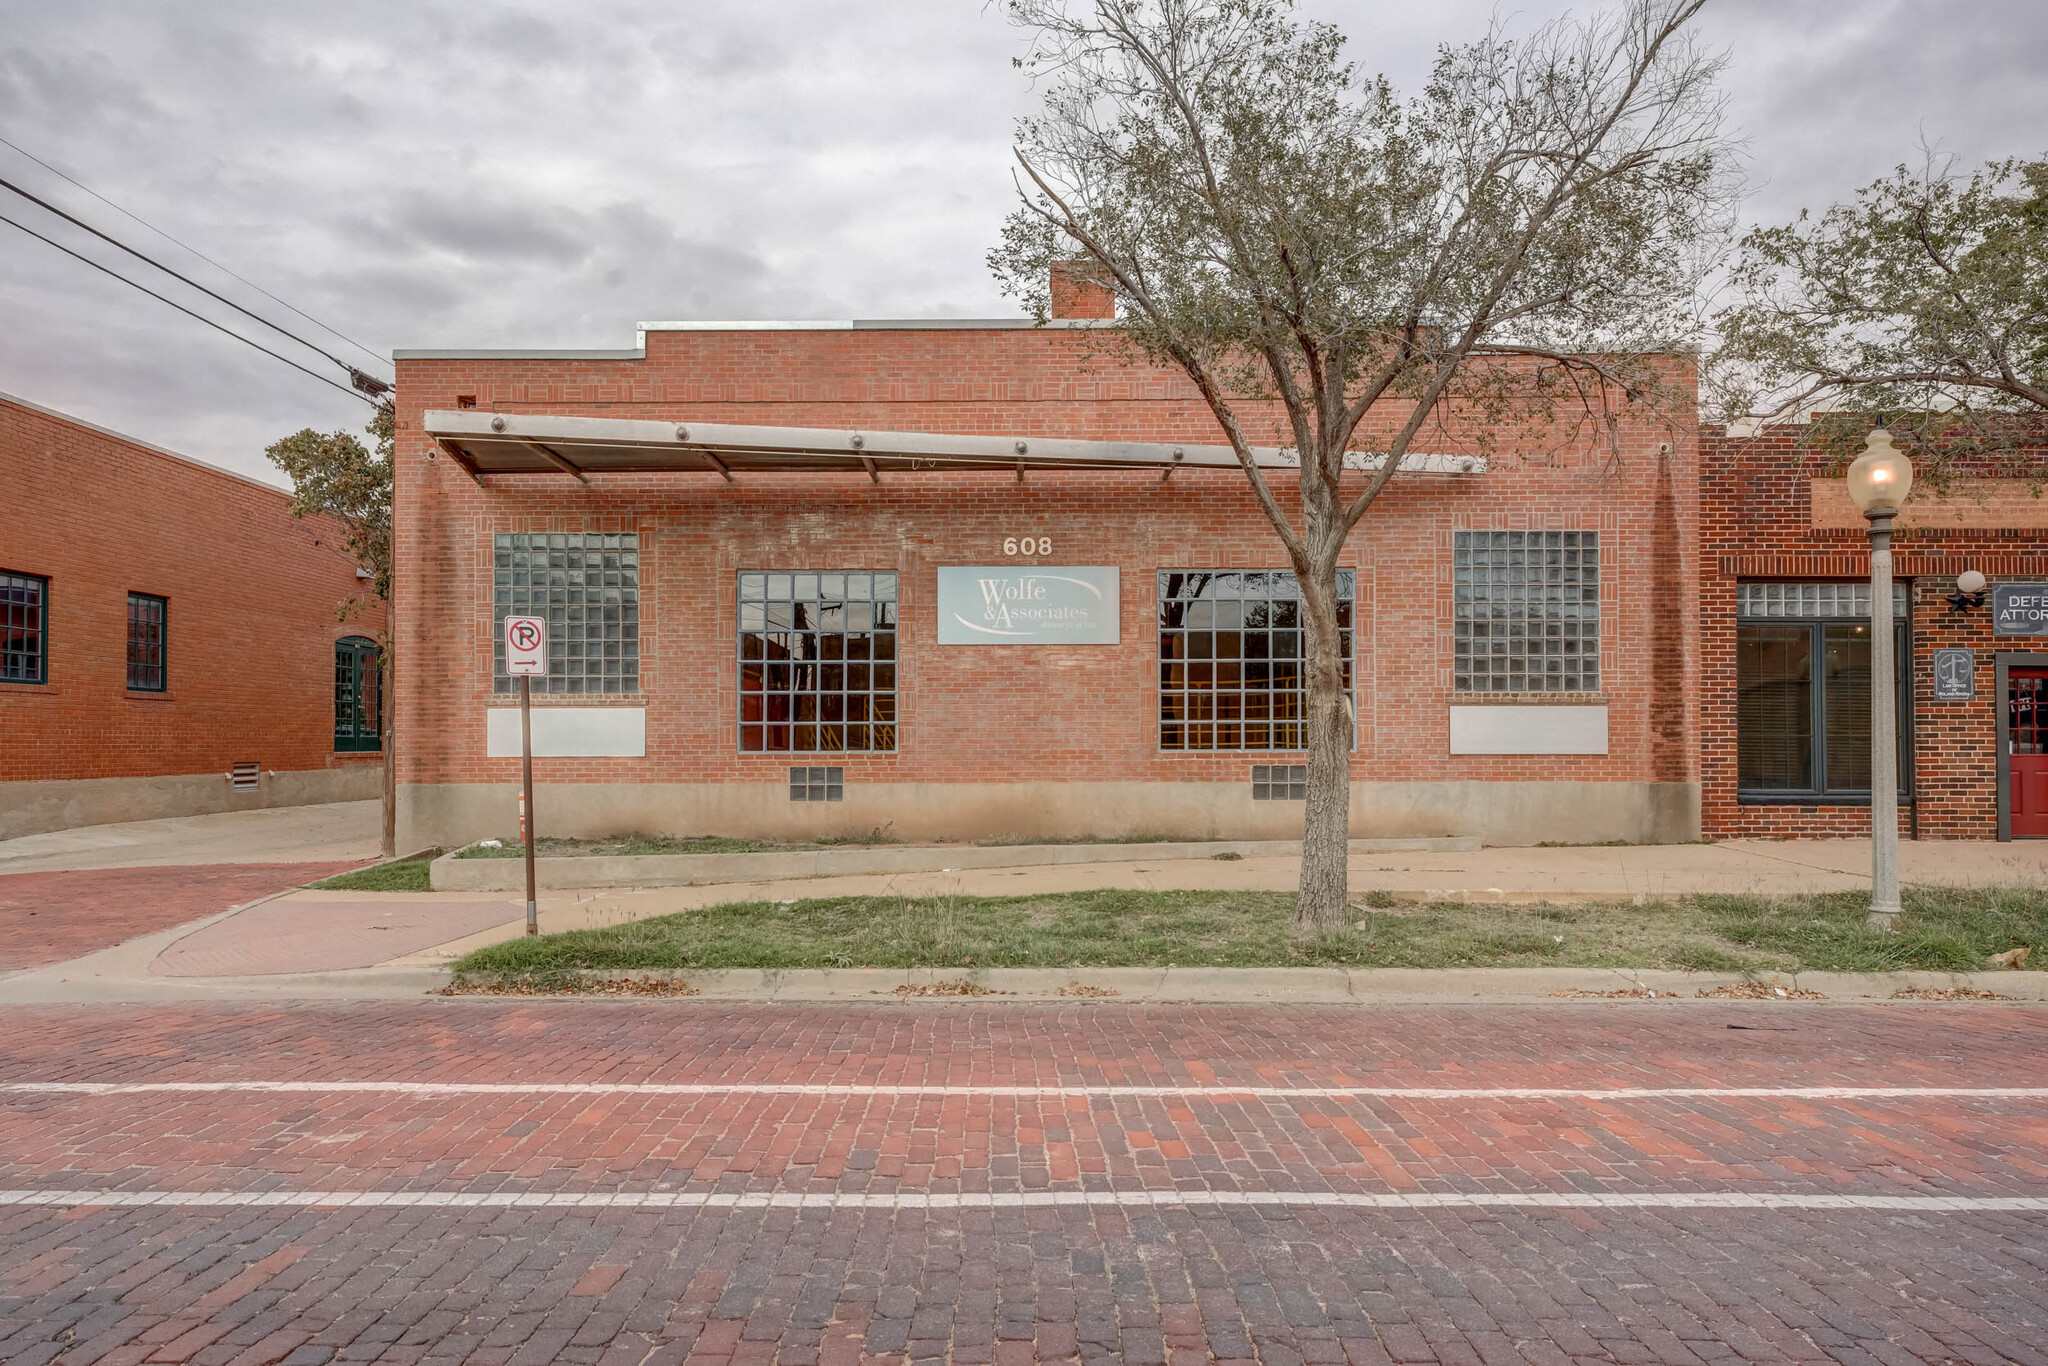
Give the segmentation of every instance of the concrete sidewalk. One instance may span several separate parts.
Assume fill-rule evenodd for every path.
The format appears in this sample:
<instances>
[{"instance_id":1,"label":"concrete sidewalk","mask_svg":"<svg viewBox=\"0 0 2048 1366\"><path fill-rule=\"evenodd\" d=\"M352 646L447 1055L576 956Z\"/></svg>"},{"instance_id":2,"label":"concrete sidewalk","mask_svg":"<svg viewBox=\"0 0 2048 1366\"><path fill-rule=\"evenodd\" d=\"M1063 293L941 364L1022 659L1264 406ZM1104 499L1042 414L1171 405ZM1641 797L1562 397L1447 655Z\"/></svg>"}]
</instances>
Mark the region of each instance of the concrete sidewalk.
<instances>
[{"instance_id":1,"label":"concrete sidewalk","mask_svg":"<svg viewBox=\"0 0 2048 1366\"><path fill-rule=\"evenodd\" d=\"M378 858L380 843L380 803L369 800L261 809L73 828L0 841L0 874L218 864L368 863Z\"/></svg>"}]
</instances>

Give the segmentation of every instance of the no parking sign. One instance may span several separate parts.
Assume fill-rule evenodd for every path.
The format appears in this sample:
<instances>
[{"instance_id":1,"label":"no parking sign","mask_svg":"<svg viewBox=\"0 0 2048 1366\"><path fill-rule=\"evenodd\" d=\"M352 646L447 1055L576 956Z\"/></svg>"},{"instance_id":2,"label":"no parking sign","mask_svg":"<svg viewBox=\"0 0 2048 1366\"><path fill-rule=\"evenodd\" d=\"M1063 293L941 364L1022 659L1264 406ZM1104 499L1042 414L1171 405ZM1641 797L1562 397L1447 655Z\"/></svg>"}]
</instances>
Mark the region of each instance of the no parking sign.
<instances>
[{"instance_id":1,"label":"no parking sign","mask_svg":"<svg viewBox=\"0 0 2048 1366\"><path fill-rule=\"evenodd\" d=\"M504 619L506 670L510 676L541 676L546 674L546 625L544 617L509 616Z\"/></svg>"}]
</instances>

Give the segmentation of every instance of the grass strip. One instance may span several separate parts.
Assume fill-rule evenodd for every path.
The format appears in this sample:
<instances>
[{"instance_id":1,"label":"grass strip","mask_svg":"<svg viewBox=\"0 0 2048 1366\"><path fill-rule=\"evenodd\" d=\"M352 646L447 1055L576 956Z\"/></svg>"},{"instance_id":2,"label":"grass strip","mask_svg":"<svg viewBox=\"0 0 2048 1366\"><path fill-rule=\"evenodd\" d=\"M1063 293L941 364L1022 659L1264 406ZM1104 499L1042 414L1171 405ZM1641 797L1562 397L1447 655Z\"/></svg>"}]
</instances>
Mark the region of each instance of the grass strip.
<instances>
[{"instance_id":1,"label":"grass strip","mask_svg":"<svg viewBox=\"0 0 2048 1366\"><path fill-rule=\"evenodd\" d=\"M541 837L535 852L539 858L593 857L627 857L751 853L799 851L839 847L871 847L899 843L883 826L872 830L799 842L769 841L720 836L673 837L660 835L636 834L599 839ZM456 853L461 859L498 859L523 857L523 846L515 839L504 839L498 847L473 845Z\"/></svg>"},{"instance_id":2,"label":"grass strip","mask_svg":"<svg viewBox=\"0 0 2048 1366\"><path fill-rule=\"evenodd\" d=\"M381 892L430 892L430 859L422 858L383 863L372 867L338 875L309 884L312 889Z\"/></svg>"},{"instance_id":3,"label":"grass strip","mask_svg":"<svg viewBox=\"0 0 2048 1366\"><path fill-rule=\"evenodd\" d=\"M1351 924L1333 935L1303 936L1291 931L1291 893L1103 890L1021 897L851 897L782 902L736 902L622 924L506 941L474 951L453 966L460 975L564 980L588 970L853 967L942 968L1129 966L1584 967L1654 968L1753 973L1803 971L1978 970L1991 953L2048 942L2048 889L2017 887L1992 889L1909 888L1899 934L1881 935L1864 926L1868 897L1853 893L1791 897L1699 896L1639 905L1428 905L1354 910Z\"/></svg>"}]
</instances>

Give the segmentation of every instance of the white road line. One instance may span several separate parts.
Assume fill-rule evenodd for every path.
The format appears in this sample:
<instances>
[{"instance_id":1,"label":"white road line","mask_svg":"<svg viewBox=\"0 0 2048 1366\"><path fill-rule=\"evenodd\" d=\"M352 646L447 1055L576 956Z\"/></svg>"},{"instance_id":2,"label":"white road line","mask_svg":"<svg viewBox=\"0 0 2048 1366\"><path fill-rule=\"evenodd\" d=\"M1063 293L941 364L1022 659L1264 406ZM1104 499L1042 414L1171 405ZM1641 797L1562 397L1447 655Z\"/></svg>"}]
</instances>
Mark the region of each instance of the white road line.
<instances>
[{"instance_id":1,"label":"white road line","mask_svg":"<svg viewBox=\"0 0 2048 1366\"><path fill-rule=\"evenodd\" d=\"M1355 1193L1180 1190L1052 1191L988 1193L845 1193L666 1191L473 1193L421 1191L210 1191L53 1189L49 1190L0 1190L0 1207L206 1208L223 1207L493 1209L710 1209L991 1210L1060 1207L1238 1208L1267 1206L1353 1210L1518 1209L1669 1209L1820 1210L1925 1213L2019 1212L2048 1214L2048 1196L1922 1196L1724 1191L1718 1192Z\"/></svg>"},{"instance_id":2,"label":"white road line","mask_svg":"<svg viewBox=\"0 0 2048 1366\"><path fill-rule=\"evenodd\" d=\"M922 1099L1012 1098L1022 1099L1183 1097L1205 1099L1375 1099L1440 1101L1574 1099L1609 1101L1669 1099L1899 1100L1934 1099L2048 1100L2048 1087L1939 1087L1861 1086L1549 1088L1529 1087L1232 1086L1219 1084L1141 1085L1088 1084L1031 1086L974 1085L780 1084L739 1081L700 1083L470 1083L379 1081L280 1081L242 1080L213 1082L0 1082L0 1096L45 1094L95 1096L192 1093L385 1094L397 1096L790 1096L832 1098L863 1097Z\"/></svg>"}]
</instances>

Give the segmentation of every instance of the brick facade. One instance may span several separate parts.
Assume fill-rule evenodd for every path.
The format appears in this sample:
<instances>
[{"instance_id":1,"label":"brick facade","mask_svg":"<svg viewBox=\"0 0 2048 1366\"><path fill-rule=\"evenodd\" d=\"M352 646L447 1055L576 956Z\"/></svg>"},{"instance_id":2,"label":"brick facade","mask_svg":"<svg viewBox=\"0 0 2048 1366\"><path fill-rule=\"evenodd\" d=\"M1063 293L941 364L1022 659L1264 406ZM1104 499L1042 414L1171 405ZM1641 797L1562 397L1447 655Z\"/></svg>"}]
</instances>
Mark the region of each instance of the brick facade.
<instances>
[{"instance_id":1,"label":"brick facade","mask_svg":"<svg viewBox=\"0 0 2048 1366\"><path fill-rule=\"evenodd\" d=\"M1869 809L1858 805L1744 804L1738 798L1736 763L1736 593L1741 580L1866 580L1870 563L1865 531L1840 514L1839 472L1826 456L1801 445L1798 427L1778 427L1748 437L1703 434L1701 479L1700 732L1703 829L1713 836L1855 836L1869 833ZM1960 573L1973 568L1993 580L2048 580L2048 532L2023 481L1978 479L1944 500L1925 489L1916 494L1894 535L1894 577L1909 584L1912 703L1913 800L1900 805L1901 834L1928 839L1990 839L1997 834L1995 654L2029 649L2027 641L1994 638L1988 606L1954 613L1945 600ZM1934 701L1931 653L1938 648L1967 648L1975 651L1976 699L1970 702Z\"/></svg>"},{"instance_id":2,"label":"brick facade","mask_svg":"<svg viewBox=\"0 0 2048 1366\"><path fill-rule=\"evenodd\" d=\"M509 794L518 761L485 756L485 711L509 700L491 691L491 535L504 531L638 531L642 545L641 695L624 701L647 707L645 758L547 759L543 781L560 785L737 784L770 791L798 761L844 766L849 791L1056 783L1245 785L1250 766L1288 755L1163 753L1158 742L1155 573L1178 568L1285 568L1285 556L1237 472L1117 473L1004 473L742 474L730 485L711 472L632 475L488 475L479 488L421 432L421 413L435 409L966 434L1215 442L1213 419L1183 377L1109 356L1086 330L960 326L800 331L648 331L644 358L563 354L513 358L402 352L398 360L397 583L401 813L442 785L487 785ZM1642 415L1623 424L1621 460L1535 436L1499 455L1483 476L1403 475L1355 532L1345 561L1359 569L1357 669L1360 736L1352 773L1362 784L1427 784L1455 808L1464 784L1689 784L1696 780L1692 638L1696 569L1695 436ZM1583 529L1602 533L1602 692L1610 720L1606 755L1452 756L1447 739L1453 702L1452 535L1460 529ZM893 755L742 754L736 747L735 574L758 570L896 569L902 576L901 741ZM936 647L935 567L1008 563L1115 565L1122 571L1122 643L1112 647ZM1005 537L1051 537L1051 553L1006 562ZM549 696L547 705L619 706L621 699ZM1298 829L1298 805L1273 814Z\"/></svg>"},{"instance_id":3,"label":"brick facade","mask_svg":"<svg viewBox=\"0 0 2048 1366\"><path fill-rule=\"evenodd\" d=\"M334 753L334 642L343 637L381 635L381 614L339 623L335 606L361 589L335 526L293 519L284 493L17 400L0 399L0 569L49 579L47 683L0 683L0 837L105 819L129 819L240 805L376 795L379 755ZM159 693L127 687L127 599L131 590L167 599L167 688ZM257 761L267 772L263 792L227 797L225 774L236 761ZM180 789L155 780L188 779Z\"/></svg>"}]
</instances>

